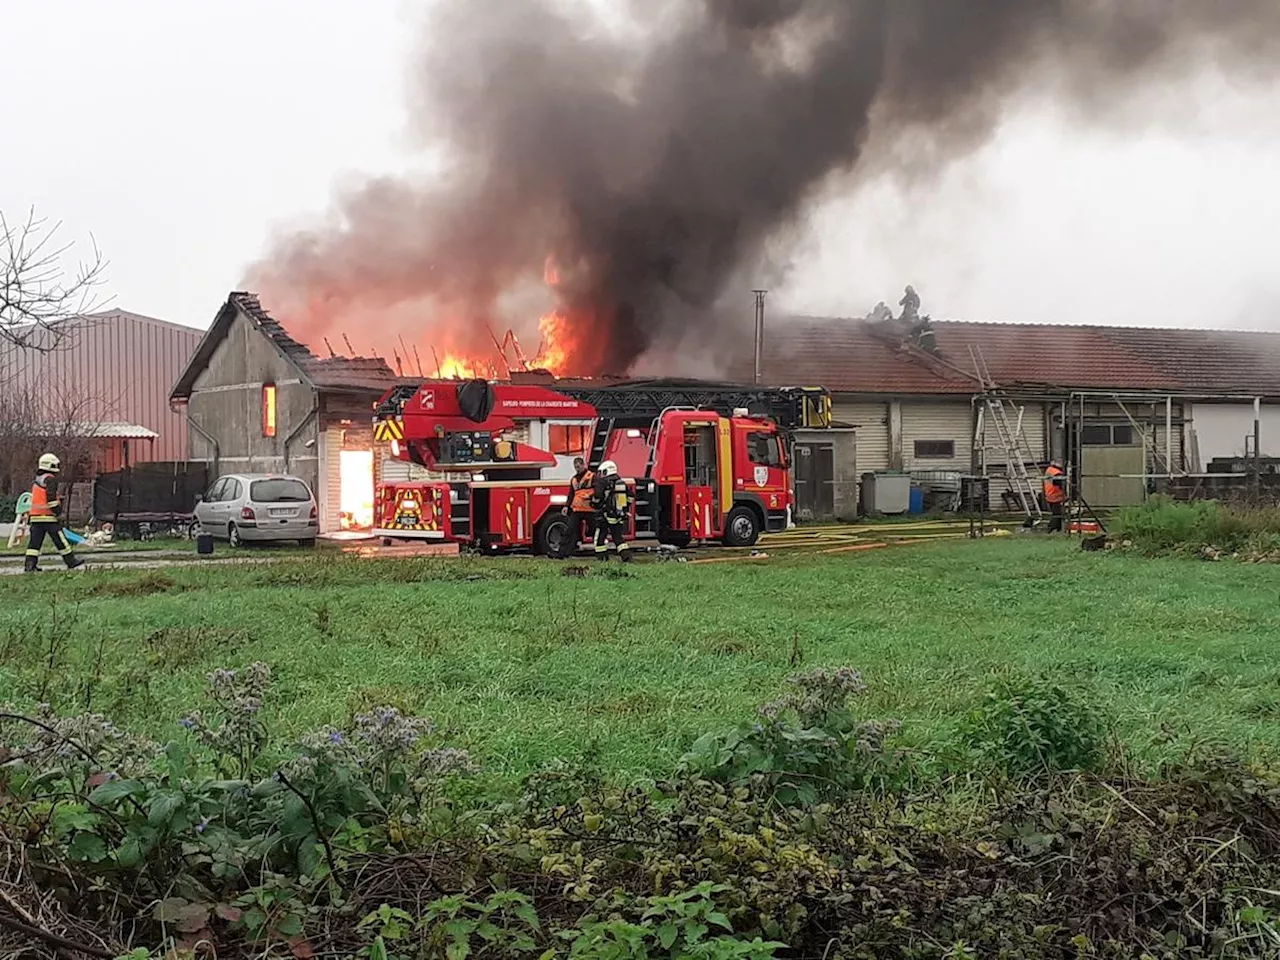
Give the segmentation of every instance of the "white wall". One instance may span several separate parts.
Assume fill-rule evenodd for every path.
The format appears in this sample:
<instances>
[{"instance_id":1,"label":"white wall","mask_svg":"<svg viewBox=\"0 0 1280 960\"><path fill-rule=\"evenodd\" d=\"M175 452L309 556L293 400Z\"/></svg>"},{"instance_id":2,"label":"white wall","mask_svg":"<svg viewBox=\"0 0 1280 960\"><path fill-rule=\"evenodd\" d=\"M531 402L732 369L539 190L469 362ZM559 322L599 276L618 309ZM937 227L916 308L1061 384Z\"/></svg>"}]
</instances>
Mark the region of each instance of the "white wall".
<instances>
[{"instance_id":1,"label":"white wall","mask_svg":"<svg viewBox=\"0 0 1280 960\"><path fill-rule=\"evenodd\" d=\"M1254 411L1251 403L1219 404L1195 403L1191 410L1192 425L1198 442L1201 471L1205 470L1214 457L1244 456L1246 436L1252 437L1254 425ZM1261 416L1261 456L1280 456L1280 406L1263 404Z\"/></svg>"}]
</instances>

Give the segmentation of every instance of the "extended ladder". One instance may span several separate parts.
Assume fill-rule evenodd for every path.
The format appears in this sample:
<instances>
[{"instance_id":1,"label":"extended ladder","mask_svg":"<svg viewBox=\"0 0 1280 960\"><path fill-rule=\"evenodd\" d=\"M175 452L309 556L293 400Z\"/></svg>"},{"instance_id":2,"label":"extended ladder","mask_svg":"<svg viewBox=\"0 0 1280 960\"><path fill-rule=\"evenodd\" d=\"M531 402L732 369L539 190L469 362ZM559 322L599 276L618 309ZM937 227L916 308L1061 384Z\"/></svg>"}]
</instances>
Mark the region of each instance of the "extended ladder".
<instances>
[{"instance_id":1,"label":"extended ladder","mask_svg":"<svg viewBox=\"0 0 1280 960\"><path fill-rule=\"evenodd\" d=\"M1004 395L996 383L991 378L980 348L970 347L970 354L982 392L986 420L994 425L996 434L1005 455L1006 478L1029 521L1034 522L1043 518L1038 492L1038 486L1027 470L1024 450L1021 412L1018 417L1017 426L1011 424L1004 401Z\"/></svg>"}]
</instances>

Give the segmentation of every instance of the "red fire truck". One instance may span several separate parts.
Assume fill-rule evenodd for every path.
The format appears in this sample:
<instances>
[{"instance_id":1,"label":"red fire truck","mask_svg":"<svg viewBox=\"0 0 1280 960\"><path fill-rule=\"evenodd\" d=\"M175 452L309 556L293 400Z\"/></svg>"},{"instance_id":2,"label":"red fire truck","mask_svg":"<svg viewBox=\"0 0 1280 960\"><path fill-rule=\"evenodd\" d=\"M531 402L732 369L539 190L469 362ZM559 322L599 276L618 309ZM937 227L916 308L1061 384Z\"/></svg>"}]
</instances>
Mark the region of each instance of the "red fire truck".
<instances>
[{"instance_id":1,"label":"red fire truck","mask_svg":"<svg viewBox=\"0 0 1280 960\"><path fill-rule=\"evenodd\" d=\"M523 548L554 557L568 557L581 545L572 542L575 526L563 510L570 501L568 478L550 479L544 474L558 463L552 453L506 438L520 421L554 418L592 423L589 467L612 459L635 493L626 536L682 546L694 541L714 541L733 546L752 546L763 531L780 531L788 526L793 496L787 453L789 428L830 425L831 398L823 388L758 389L669 381L642 381L598 387L496 384L477 380L396 387L376 407L374 438L390 443L392 455L435 472L441 479L380 483L375 494L375 534L385 540L429 539L456 542L491 552Z\"/></svg>"}]
</instances>

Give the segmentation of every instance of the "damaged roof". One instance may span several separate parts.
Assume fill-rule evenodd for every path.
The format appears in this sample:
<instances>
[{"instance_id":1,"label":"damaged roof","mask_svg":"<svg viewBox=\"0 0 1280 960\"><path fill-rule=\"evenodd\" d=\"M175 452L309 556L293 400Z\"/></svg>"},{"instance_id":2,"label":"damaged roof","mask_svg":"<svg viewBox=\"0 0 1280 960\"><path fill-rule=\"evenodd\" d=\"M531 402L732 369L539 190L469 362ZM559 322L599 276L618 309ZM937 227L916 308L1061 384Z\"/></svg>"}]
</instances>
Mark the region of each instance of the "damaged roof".
<instances>
[{"instance_id":1,"label":"damaged roof","mask_svg":"<svg viewBox=\"0 0 1280 960\"><path fill-rule=\"evenodd\" d=\"M798 317L772 321L767 329L762 376L767 383L805 381L838 392L876 394L963 394L976 392L977 380L971 348L984 359L990 377L1000 386L1068 390L1159 391L1192 396L1280 397L1280 333L1234 331L951 321L932 321L937 349L924 350L908 326L897 321L877 322L860 319ZM749 360L738 363L735 375L751 374Z\"/></svg>"},{"instance_id":2,"label":"damaged roof","mask_svg":"<svg viewBox=\"0 0 1280 960\"><path fill-rule=\"evenodd\" d=\"M261 304L257 296L247 292L233 292L215 318L171 392L171 400L186 400L190 398L195 383L210 361L218 347L225 339L237 314L245 317L288 360L296 367L304 380L317 390L348 391L380 393L402 381L382 358L357 357L353 358L341 357L319 358L307 347L293 338L283 326Z\"/></svg>"}]
</instances>

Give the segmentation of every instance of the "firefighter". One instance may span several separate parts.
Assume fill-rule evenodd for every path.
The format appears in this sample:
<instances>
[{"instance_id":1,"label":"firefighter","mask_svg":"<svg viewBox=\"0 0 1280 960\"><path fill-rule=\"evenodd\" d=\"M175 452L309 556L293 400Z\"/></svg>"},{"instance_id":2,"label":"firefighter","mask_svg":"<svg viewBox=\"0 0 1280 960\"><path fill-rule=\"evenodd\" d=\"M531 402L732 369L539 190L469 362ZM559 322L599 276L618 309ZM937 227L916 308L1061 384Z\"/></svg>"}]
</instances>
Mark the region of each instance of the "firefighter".
<instances>
[{"instance_id":1,"label":"firefighter","mask_svg":"<svg viewBox=\"0 0 1280 960\"><path fill-rule=\"evenodd\" d=\"M598 560L607 560L609 552L608 541L611 537L616 547L620 559L627 563L630 557L624 535L630 500L630 493L624 480L619 476L616 464L612 461L606 460L600 464L593 483L591 503L595 511L594 549Z\"/></svg>"},{"instance_id":2,"label":"firefighter","mask_svg":"<svg viewBox=\"0 0 1280 960\"><path fill-rule=\"evenodd\" d=\"M593 517L594 509L591 502L593 494L594 474L587 466L583 457L576 457L573 462L575 474L570 481L570 500L562 512L571 518L570 528L571 542L576 552L585 535L590 535L593 531Z\"/></svg>"},{"instance_id":3,"label":"firefighter","mask_svg":"<svg viewBox=\"0 0 1280 960\"><path fill-rule=\"evenodd\" d=\"M45 538L49 539L63 560L68 569L75 569L83 564L83 560L75 556L62 531L60 515L61 507L57 491L57 478L60 471L60 461L53 453L46 453L39 458L37 474L31 492L31 505L29 517L30 531L24 566L24 572L39 572L39 559Z\"/></svg>"},{"instance_id":4,"label":"firefighter","mask_svg":"<svg viewBox=\"0 0 1280 960\"><path fill-rule=\"evenodd\" d=\"M1067 499L1066 482L1066 476L1060 460L1054 460L1047 466L1043 480L1043 486L1044 498L1049 508L1051 515L1051 520L1048 528L1048 533L1063 532L1065 505Z\"/></svg>"}]
</instances>

